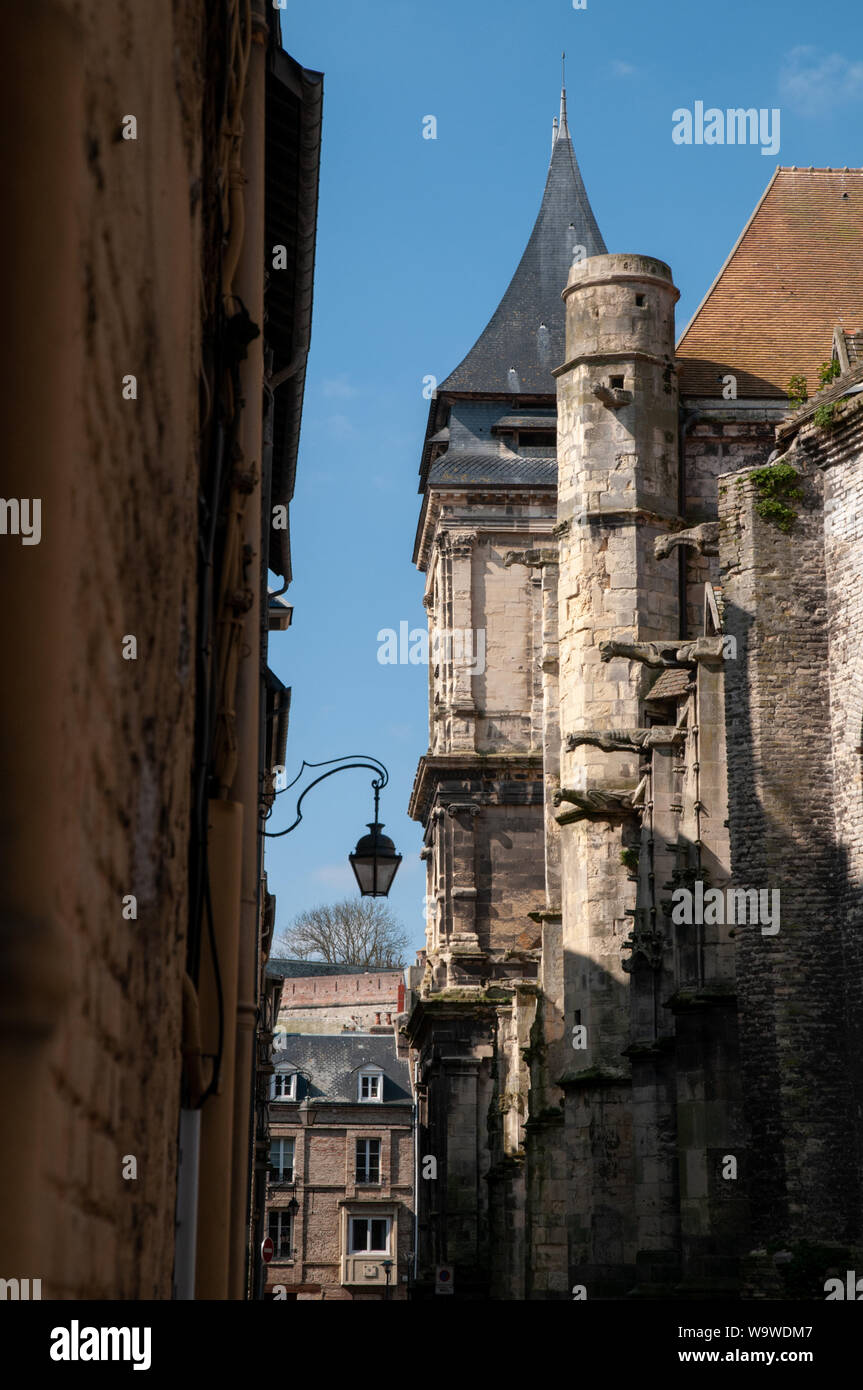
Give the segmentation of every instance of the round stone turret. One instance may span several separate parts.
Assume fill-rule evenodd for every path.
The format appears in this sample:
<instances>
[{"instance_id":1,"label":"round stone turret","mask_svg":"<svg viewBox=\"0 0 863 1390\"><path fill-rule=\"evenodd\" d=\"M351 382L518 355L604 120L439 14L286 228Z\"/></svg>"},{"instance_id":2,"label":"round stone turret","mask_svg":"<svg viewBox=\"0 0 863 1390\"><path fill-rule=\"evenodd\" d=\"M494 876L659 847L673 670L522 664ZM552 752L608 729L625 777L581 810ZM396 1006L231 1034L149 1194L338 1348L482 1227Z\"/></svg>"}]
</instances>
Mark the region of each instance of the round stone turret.
<instances>
[{"instance_id":1,"label":"round stone turret","mask_svg":"<svg viewBox=\"0 0 863 1390\"><path fill-rule=\"evenodd\" d=\"M566 364L583 355L642 352L664 358L674 358L674 305L679 296L668 265L654 258L635 254L605 254L588 258L572 266L563 296L566 303Z\"/></svg>"},{"instance_id":2,"label":"round stone turret","mask_svg":"<svg viewBox=\"0 0 863 1390\"><path fill-rule=\"evenodd\" d=\"M638 509L671 522L678 515L677 462L678 394L674 347L674 305L679 295L668 266L655 258L631 254L601 254L573 264L563 296L567 306L565 364L557 369L559 412L559 521L576 514L595 517L602 512Z\"/></svg>"}]
</instances>

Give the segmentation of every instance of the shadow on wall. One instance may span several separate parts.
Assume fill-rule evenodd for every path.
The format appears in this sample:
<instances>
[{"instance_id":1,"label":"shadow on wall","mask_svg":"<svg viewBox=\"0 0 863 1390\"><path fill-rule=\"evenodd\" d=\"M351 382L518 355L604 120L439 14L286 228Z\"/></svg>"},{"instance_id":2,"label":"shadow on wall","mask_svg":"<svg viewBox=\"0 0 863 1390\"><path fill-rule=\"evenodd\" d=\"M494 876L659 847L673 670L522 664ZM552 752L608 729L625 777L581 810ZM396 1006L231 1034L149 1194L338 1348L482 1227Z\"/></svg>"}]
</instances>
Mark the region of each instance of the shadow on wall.
<instances>
[{"instance_id":1,"label":"shadow on wall","mask_svg":"<svg viewBox=\"0 0 863 1390\"><path fill-rule=\"evenodd\" d=\"M848 853L834 835L826 636L796 643L801 665L796 687L773 699L765 675L776 654L762 636L756 665L752 658L763 622L726 599L725 628L737 638L737 661L728 664L726 683L729 820L732 876L735 887L780 890L781 928L773 937L746 930L736 936L738 1005L745 1120L749 1135L753 1246L782 1247L801 1242L857 1242L861 1241L860 1118L863 1108L859 1062L863 1024L858 1011L863 909L849 876ZM779 596L784 607L796 608L793 591Z\"/></svg>"}]
</instances>

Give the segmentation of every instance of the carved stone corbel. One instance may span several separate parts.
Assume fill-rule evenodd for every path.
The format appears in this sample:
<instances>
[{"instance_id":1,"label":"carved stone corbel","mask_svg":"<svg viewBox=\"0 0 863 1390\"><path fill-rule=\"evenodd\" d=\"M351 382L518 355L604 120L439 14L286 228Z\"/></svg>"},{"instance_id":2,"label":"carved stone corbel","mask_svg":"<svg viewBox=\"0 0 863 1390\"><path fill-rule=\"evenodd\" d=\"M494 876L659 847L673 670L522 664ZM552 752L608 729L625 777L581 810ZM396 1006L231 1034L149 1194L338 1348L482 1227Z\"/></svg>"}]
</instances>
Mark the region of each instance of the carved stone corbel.
<instances>
[{"instance_id":1,"label":"carved stone corbel","mask_svg":"<svg viewBox=\"0 0 863 1390\"><path fill-rule=\"evenodd\" d=\"M471 553L478 537L476 532L447 533L449 540L448 548L451 554L457 556L466 556Z\"/></svg>"},{"instance_id":2,"label":"carved stone corbel","mask_svg":"<svg viewBox=\"0 0 863 1390\"><path fill-rule=\"evenodd\" d=\"M539 568L546 565L559 564L559 553L556 549L542 548L534 548L525 550L511 550L505 553L504 566L508 568L515 564L533 568Z\"/></svg>"},{"instance_id":3,"label":"carved stone corbel","mask_svg":"<svg viewBox=\"0 0 863 1390\"><path fill-rule=\"evenodd\" d=\"M681 546L694 549L699 555L714 556L719 555L719 522L705 522L688 529L657 537L654 543L654 554L657 559L666 558L673 549Z\"/></svg>"},{"instance_id":4,"label":"carved stone corbel","mask_svg":"<svg viewBox=\"0 0 863 1390\"><path fill-rule=\"evenodd\" d=\"M631 934L624 942L621 949L630 951L630 958L621 962L623 971L629 974L636 968L639 958L649 967L657 971L662 965L664 942L663 934L654 928L635 925Z\"/></svg>"}]
</instances>

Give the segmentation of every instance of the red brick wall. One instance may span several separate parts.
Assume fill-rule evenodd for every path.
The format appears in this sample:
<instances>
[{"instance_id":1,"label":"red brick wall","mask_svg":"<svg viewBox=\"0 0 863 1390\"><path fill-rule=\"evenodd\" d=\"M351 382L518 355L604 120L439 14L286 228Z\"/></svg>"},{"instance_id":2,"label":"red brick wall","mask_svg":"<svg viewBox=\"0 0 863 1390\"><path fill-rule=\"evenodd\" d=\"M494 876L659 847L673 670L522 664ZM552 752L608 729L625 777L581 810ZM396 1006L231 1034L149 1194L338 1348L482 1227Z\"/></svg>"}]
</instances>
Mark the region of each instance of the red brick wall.
<instances>
[{"instance_id":1,"label":"red brick wall","mask_svg":"<svg viewBox=\"0 0 863 1390\"><path fill-rule=\"evenodd\" d=\"M399 988L403 981L402 971L383 971L345 976L312 977L286 980L283 985L281 1006L282 1010L299 1007L324 1007L329 1004L374 1004L390 1008L394 1013L397 1008Z\"/></svg>"}]
</instances>

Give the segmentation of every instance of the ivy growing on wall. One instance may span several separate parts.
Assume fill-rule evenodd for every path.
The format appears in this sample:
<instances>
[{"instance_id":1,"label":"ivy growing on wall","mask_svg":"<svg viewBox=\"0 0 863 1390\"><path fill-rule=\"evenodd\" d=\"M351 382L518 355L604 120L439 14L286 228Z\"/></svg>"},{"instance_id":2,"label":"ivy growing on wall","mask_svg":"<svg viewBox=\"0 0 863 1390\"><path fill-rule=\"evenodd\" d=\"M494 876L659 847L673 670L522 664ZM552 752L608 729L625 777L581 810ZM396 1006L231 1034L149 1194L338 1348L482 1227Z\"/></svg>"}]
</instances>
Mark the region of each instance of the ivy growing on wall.
<instances>
[{"instance_id":1,"label":"ivy growing on wall","mask_svg":"<svg viewBox=\"0 0 863 1390\"><path fill-rule=\"evenodd\" d=\"M790 464L780 462L754 471L750 476L759 496L754 508L762 519L774 523L782 532L790 532L798 514L789 503L802 499L803 493L798 485L799 475Z\"/></svg>"}]
</instances>

